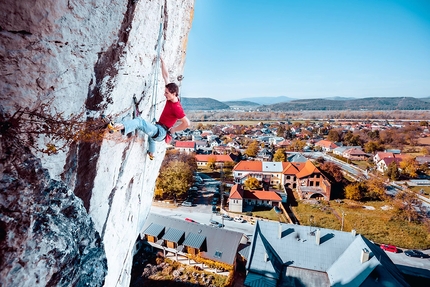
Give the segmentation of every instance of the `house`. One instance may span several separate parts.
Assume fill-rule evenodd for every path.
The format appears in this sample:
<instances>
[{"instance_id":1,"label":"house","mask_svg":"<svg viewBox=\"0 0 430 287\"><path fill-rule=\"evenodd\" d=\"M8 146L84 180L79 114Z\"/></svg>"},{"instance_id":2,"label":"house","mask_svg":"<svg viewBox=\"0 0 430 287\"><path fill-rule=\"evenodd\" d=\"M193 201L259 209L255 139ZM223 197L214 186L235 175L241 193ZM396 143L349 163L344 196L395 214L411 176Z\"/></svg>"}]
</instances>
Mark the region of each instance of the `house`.
<instances>
[{"instance_id":1,"label":"house","mask_svg":"<svg viewBox=\"0 0 430 287\"><path fill-rule=\"evenodd\" d=\"M232 169L233 173L234 181L237 183L243 184L248 178L253 177L257 179L262 183L272 185L282 184L282 172L285 167L287 163L278 162L258 161L241 161Z\"/></svg>"},{"instance_id":2,"label":"house","mask_svg":"<svg viewBox=\"0 0 430 287\"><path fill-rule=\"evenodd\" d=\"M305 162L309 160L306 157L299 153L292 153L294 154L290 154L287 158L287 161L290 162Z\"/></svg>"},{"instance_id":3,"label":"house","mask_svg":"<svg viewBox=\"0 0 430 287\"><path fill-rule=\"evenodd\" d=\"M230 192L228 202L229 200L229 211L234 212L243 212L244 208L248 206L264 206L271 207L278 206L282 201L282 197L274 191L251 190L247 190L243 189L241 185L236 184L231 188Z\"/></svg>"},{"instance_id":4,"label":"house","mask_svg":"<svg viewBox=\"0 0 430 287\"><path fill-rule=\"evenodd\" d=\"M308 160L309 161L303 162L292 162L288 164L285 168L282 173L282 181L285 189L295 189L300 198L300 199L321 198L325 200L330 200L331 192L331 183L312 162Z\"/></svg>"},{"instance_id":5,"label":"house","mask_svg":"<svg viewBox=\"0 0 430 287\"><path fill-rule=\"evenodd\" d=\"M221 167L226 162L234 162L234 161L230 155L221 155L212 154L208 155L195 155L196 162L198 167L206 167L211 160L214 160L217 167Z\"/></svg>"},{"instance_id":6,"label":"house","mask_svg":"<svg viewBox=\"0 0 430 287\"><path fill-rule=\"evenodd\" d=\"M321 140L317 142L316 141L315 146L320 146L322 150L326 152L332 152L335 148L340 147L334 143L334 142L326 140Z\"/></svg>"},{"instance_id":7,"label":"house","mask_svg":"<svg viewBox=\"0 0 430 287\"><path fill-rule=\"evenodd\" d=\"M259 180L263 185L276 185L281 184L287 189L295 189L302 199L317 198L323 198L326 200L330 200L331 190L331 184L328 180L314 164L311 161L307 160L304 162L279 162L241 161L232 169L233 173L234 183L243 184L248 178L253 177Z\"/></svg>"},{"instance_id":8,"label":"house","mask_svg":"<svg viewBox=\"0 0 430 287\"><path fill-rule=\"evenodd\" d=\"M394 162L396 163L397 167L399 167L399 163L403 160L401 158L387 157L377 162L376 166L378 171L384 173L388 168L388 166Z\"/></svg>"},{"instance_id":9,"label":"house","mask_svg":"<svg viewBox=\"0 0 430 287\"><path fill-rule=\"evenodd\" d=\"M415 159L418 164L421 165L426 164L424 165L430 166L430 156L428 155L424 155L426 156L417 156Z\"/></svg>"},{"instance_id":10,"label":"house","mask_svg":"<svg viewBox=\"0 0 430 287\"><path fill-rule=\"evenodd\" d=\"M368 157L368 155L360 149L355 148L351 148L344 151L342 154L343 157L348 159L351 160L366 160Z\"/></svg>"},{"instance_id":11,"label":"house","mask_svg":"<svg viewBox=\"0 0 430 287\"><path fill-rule=\"evenodd\" d=\"M362 235L357 235L355 231L347 232L301 225L285 224L275 222L258 220L254 232L249 250L248 259L246 267L247 273L244 284L249 287L270 286L358 286L409 286L398 269L382 249L371 242Z\"/></svg>"},{"instance_id":12,"label":"house","mask_svg":"<svg viewBox=\"0 0 430 287\"><path fill-rule=\"evenodd\" d=\"M360 146L340 146L342 147L338 147L333 150L333 154L340 156L343 156L343 153L348 150L354 148L361 150L362 150Z\"/></svg>"},{"instance_id":13,"label":"house","mask_svg":"<svg viewBox=\"0 0 430 287\"><path fill-rule=\"evenodd\" d=\"M176 141L174 147L177 150L181 152L187 153L189 153L187 154L196 152L196 142L194 141Z\"/></svg>"},{"instance_id":14,"label":"house","mask_svg":"<svg viewBox=\"0 0 430 287\"><path fill-rule=\"evenodd\" d=\"M391 152L376 152L374 156L373 157L373 162L376 164L381 160L384 158L385 158L389 157L394 158L394 154Z\"/></svg>"},{"instance_id":15,"label":"house","mask_svg":"<svg viewBox=\"0 0 430 287\"><path fill-rule=\"evenodd\" d=\"M176 218L150 213L143 227L140 235L140 239L153 247L163 250L164 257L168 253L185 256L190 255L199 256L206 259L227 264L233 267L235 267L238 248L243 236L241 233L221 228L212 227L208 225L191 222Z\"/></svg>"}]
</instances>

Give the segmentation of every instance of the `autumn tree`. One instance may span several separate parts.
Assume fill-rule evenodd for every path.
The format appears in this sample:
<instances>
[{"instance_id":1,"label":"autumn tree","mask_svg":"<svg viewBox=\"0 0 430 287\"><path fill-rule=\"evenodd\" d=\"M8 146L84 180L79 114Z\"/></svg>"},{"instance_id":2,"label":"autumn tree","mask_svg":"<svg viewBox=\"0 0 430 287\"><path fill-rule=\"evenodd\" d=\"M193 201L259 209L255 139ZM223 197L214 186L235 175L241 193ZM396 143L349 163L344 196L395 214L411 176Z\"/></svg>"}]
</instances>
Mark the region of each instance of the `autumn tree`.
<instances>
[{"instance_id":1,"label":"autumn tree","mask_svg":"<svg viewBox=\"0 0 430 287\"><path fill-rule=\"evenodd\" d=\"M365 195L368 199L377 200L383 200L386 196L386 189L384 183L382 179L378 177L373 177L366 181L365 180L366 190L366 195Z\"/></svg>"},{"instance_id":2,"label":"autumn tree","mask_svg":"<svg viewBox=\"0 0 430 287\"><path fill-rule=\"evenodd\" d=\"M400 173L397 166L397 163L394 161L389 164L385 173L391 180L398 180L400 177Z\"/></svg>"},{"instance_id":3,"label":"autumn tree","mask_svg":"<svg viewBox=\"0 0 430 287\"><path fill-rule=\"evenodd\" d=\"M330 130L327 136L327 140L334 142L339 142L341 140L340 131L335 129L331 129L333 130Z\"/></svg>"},{"instance_id":4,"label":"autumn tree","mask_svg":"<svg viewBox=\"0 0 430 287\"><path fill-rule=\"evenodd\" d=\"M261 187L260 183L257 178L251 177L247 179L244 184L244 189L251 190L256 190L261 189Z\"/></svg>"},{"instance_id":5,"label":"autumn tree","mask_svg":"<svg viewBox=\"0 0 430 287\"><path fill-rule=\"evenodd\" d=\"M407 158L403 160L399 163L399 164L401 171L402 174L408 177L412 178L416 178L418 175L419 166L416 160L412 158Z\"/></svg>"},{"instance_id":6,"label":"autumn tree","mask_svg":"<svg viewBox=\"0 0 430 287\"><path fill-rule=\"evenodd\" d=\"M244 153L248 156L251 157L256 157L259 150L259 144L257 140L254 140L254 141L250 143Z\"/></svg>"},{"instance_id":7,"label":"autumn tree","mask_svg":"<svg viewBox=\"0 0 430 287\"><path fill-rule=\"evenodd\" d=\"M325 162L318 167L323 171L330 176L337 182L341 182L343 179L342 169L335 163L328 161Z\"/></svg>"},{"instance_id":8,"label":"autumn tree","mask_svg":"<svg viewBox=\"0 0 430 287\"><path fill-rule=\"evenodd\" d=\"M183 197L186 195L187 190L193 181L193 172L189 167L187 163L175 160L170 162L169 162L167 166L163 167L160 171L159 175L156 182L156 189L162 190L162 194L161 198L165 198L170 199L178 197L178 198Z\"/></svg>"},{"instance_id":9,"label":"autumn tree","mask_svg":"<svg viewBox=\"0 0 430 287\"><path fill-rule=\"evenodd\" d=\"M417 221L419 218L419 213L422 209L422 204L415 193L407 191L401 191L396 194L394 203L398 216L404 219L408 220L408 222Z\"/></svg>"},{"instance_id":10,"label":"autumn tree","mask_svg":"<svg viewBox=\"0 0 430 287\"><path fill-rule=\"evenodd\" d=\"M216 168L217 157L214 155L212 155L208 157L208 160L207 165L210 169L215 170Z\"/></svg>"},{"instance_id":11,"label":"autumn tree","mask_svg":"<svg viewBox=\"0 0 430 287\"><path fill-rule=\"evenodd\" d=\"M286 160L286 158L285 149L281 148L277 150L276 151L274 155L273 160L273 161L278 162L285 162Z\"/></svg>"},{"instance_id":12,"label":"autumn tree","mask_svg":"<svg viewBox=\"0 0 430 287\"><path fill-rule=\"evenodd\" d=\"M364 196L365 190L365 186L361 183L351 183L345 187L345 198L357 201L360 201Z\"/></svg>"}]
</instances>

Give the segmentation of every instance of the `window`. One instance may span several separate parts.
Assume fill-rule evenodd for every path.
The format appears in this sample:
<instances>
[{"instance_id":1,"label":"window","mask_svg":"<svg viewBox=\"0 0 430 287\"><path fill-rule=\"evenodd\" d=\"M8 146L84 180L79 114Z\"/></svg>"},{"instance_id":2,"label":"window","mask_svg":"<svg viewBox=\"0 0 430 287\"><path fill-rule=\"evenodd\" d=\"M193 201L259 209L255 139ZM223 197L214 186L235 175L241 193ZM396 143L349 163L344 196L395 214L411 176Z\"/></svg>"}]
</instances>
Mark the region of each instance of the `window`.
<instances>
[{"instance_id":1,"label":"window","mask_svg":"<svg viewBox=\"0 0 430 287\"><path fill-rule=\"evenodd\" d=\"M221 258L222 256L222 252L217 250L216 249L214 256L216 258Z\"/></svg>"}]
</instances>

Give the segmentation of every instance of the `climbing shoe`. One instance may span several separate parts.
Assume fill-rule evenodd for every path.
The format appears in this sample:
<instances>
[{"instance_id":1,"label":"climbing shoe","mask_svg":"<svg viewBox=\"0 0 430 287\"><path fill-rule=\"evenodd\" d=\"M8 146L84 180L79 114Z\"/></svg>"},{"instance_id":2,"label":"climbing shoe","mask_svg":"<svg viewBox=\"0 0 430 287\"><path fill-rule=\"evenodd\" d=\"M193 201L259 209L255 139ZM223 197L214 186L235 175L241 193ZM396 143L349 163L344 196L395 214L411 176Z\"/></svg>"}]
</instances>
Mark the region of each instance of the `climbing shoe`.
<instances>
[{"instance_id":1,"label":"climbing shoe","mask_svg":"<svg viewBox=\"0 0 430 287\"><path fill-rule=\"evenodd\" d=\"M149 159L152 160L154 159L154 155L152 153L148 152Z\"/></svg>"},{"instance_id":2,"label":"climbing shoe","mask_svg":"<svg viewBox=\"0 0 430 287\"><path fill-rule=\"evenodd\" d=\"M119 131L123 131L123 129L118 127L118 125L117 125L112 121L110 121L107 126L109 130L110 133L118 132Z\"/></svg>"}]
</instances>

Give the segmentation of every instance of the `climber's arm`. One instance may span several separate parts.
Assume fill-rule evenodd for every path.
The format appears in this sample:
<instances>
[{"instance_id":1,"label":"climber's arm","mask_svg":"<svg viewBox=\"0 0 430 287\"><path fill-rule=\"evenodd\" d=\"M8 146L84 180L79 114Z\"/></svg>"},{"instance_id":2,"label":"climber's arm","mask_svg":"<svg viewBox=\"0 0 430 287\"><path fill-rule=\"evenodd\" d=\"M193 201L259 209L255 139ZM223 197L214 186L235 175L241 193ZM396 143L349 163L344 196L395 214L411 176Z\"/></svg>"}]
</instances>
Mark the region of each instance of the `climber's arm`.
<instances>
[{"instance_id":1,"label":"climber's arm","mask_svg":"<svg viewBox=\"0 0 430 287\"><path fill-rule=\"evenodd\" d=\"M165 84L166 86L169 82L169 74L164 62L162 58L160 57L162 73L163 78L165 82Z\"/></svg>"},{"instance_id":2,"label":"climber's arm","mask_svg":"<svg viewBox=\"0 0 430 287\"><path fill-rule=\"evenodd\" d=\"M190 126L190 122L189 120L186 116L182 118L177 121L181 121L181 123L180 124L169 129L170 133L172 133L172 134L178 131L181 131L185 129Z\"/></svg>"}]
</instances>

